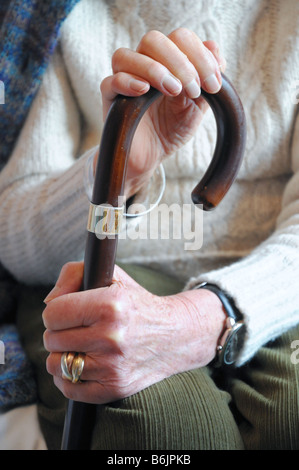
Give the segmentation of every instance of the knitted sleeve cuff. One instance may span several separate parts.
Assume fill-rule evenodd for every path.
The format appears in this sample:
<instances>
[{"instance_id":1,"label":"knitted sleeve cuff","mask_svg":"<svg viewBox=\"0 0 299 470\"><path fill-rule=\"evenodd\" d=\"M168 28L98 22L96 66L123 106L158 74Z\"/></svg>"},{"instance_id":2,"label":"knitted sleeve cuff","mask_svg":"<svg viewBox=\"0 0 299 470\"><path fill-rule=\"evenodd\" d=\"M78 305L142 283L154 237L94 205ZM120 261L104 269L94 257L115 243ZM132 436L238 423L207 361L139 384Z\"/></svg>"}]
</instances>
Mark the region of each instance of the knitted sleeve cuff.
<instances>
[{"instance_id":1,"label":"knitted sleeve cuff","mask_svg":"<svg viewBox=\"0 0 299 470\"><path fill-rule=\"evenodd\" d=\"M238 361L240 366L253 357L259 348L295 325L299 322L299 297L297 284L299 260L298 249L292 249L292 244L282 247L284 235L277 233L247 257L227 267L212 271L191 279L185 288L190 289L204 281L216 284L222 289L230 294L234 300L238 308L243 314L247 329L244 347Z\"/></svg>"}]
</instances>

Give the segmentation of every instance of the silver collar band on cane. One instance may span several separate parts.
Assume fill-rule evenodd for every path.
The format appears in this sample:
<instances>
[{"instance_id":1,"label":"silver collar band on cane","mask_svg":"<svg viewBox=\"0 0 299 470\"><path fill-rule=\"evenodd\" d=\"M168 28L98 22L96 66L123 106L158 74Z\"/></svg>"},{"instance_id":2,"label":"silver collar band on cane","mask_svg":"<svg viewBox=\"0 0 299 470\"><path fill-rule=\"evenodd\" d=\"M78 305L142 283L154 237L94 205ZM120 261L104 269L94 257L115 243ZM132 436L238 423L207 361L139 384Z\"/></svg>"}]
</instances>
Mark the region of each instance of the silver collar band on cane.
<instances>
[{"instance_id":1,"label":"silver collar band on cane","mask_svg":"<svg viewBox=\"0 0 299 470\"><path fill-rule=\"evenodd\" d=\"M97 205L90 203L89 213L87 226L87 230L90 232L95 233L96 237L100 239L104 237L117 235L120 233L124 211L124 206L120 207L114 207L108 204Z\"/></svg>"}]
</instances>

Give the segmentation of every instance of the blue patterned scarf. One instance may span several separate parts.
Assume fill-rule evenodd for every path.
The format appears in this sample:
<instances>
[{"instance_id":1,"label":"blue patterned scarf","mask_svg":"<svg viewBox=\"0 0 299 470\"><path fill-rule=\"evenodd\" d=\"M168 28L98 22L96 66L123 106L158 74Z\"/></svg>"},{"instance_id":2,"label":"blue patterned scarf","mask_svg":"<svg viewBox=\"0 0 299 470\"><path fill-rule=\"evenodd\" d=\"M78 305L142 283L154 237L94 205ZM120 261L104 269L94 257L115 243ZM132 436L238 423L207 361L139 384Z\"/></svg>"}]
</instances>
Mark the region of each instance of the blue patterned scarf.
<instances>
[{"instance_id":1,"label":"blue patterned scarf","mask_svg":"<svg viewBox=\"0 0 299 470\"><path fill-rule=\"evenodd\" d=\"M40 84L43 74L58 41L60 28L66 17L79 0L0 0L0 79L4 85L5 93L5 104L0 104L0 170L6 164Z\"/></svg>"},{"instance_id":2,"label":"blue patterned scarf","mask_svg":"<svg viewBox=\"0 0 299 470\"><path fill-rule=\"evenodd\" d=\"M0 83L4 90L5 102L0 101L0 172L8 160L38 89L50 58L58 42L60 28L64 20L79 0L0 0ZM0 264L0 340L5 349L5 363L0 365L0 412L21 405L33 402L36 398L35 385L33 373L22 348L16 327L12 324L12 320L16 304L17 290L16 284Z\"/></svg>"}]
</instances>

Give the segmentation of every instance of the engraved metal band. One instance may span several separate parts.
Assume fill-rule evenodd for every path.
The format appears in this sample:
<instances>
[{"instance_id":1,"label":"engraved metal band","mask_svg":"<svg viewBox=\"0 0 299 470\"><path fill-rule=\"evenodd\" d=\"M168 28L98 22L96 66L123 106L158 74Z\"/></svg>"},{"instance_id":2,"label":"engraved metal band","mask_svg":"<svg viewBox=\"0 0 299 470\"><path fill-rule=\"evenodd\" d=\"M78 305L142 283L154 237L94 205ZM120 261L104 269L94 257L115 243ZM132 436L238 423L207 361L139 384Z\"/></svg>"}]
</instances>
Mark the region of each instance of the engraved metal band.
<instances>
[{"instance_id":1,"label":"engraved metal band","mask_svg":"<svg viewBox=\"0 0 299 470\"><path fill-rule=\"evenodd\" d=\"M91 203L90 206L87 226L87 230L95 234L98 238L102 238L106 236L114 236L120 233L122 220L124 211L124 207L114 207L107 204L95 205Z\"/></svg>"}]
</instances>

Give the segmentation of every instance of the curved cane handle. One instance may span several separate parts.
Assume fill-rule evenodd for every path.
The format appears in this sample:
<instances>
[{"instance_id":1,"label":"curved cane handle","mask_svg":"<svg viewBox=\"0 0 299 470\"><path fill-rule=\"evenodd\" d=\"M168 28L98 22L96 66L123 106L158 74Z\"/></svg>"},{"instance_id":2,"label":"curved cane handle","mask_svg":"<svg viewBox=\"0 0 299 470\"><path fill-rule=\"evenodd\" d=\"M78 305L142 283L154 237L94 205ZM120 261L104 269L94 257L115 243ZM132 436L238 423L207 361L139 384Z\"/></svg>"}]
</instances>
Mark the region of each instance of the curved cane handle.
<instances>
[{"instance_id":1,"label":"curved cane handle","mask_svg":"<svg viewBox=\"0 0 299 470\"><path fill-rule=\"evenodd\" d=\"M230 81L222 74L222 86L220 91L216 94L209 94L202 90L202 95L211 107L215 117L217 128L217 140L212 160L206 172L201 180L192 192L192 199L195 204L202 204L204 210L210 210L215 208L221 201L226 194L233 183L236 177L242 161L245 148L246 138L246 123L245 116L242 104L238 95Z\"/></svg>"},{"instance_id":2,"label":"curved cane handle","mask_svg":"<svg viewBox=\"0 0 299 470\"><path fill-rule=\"evenodd\" d=\"M222 79L222 89L216 94L209 94L202 89L202 95L211 107L214 114L217 126L217 140L213 157L205 174L192 193L193 203L203 205L204 210L209 210L217 206L230 188L238 172L243 156L246 138L246 123L242 104L233 86L223 74ZM103 134L95 182L95 188L92 202L97 205L106 202L113 205L117 204L115 198L123 194L123 189L127 160L133 136L141 118L150 105L161 94L156 90L151 88L148 93L140 97L134 98L119 96L115 99L107 118Z\"/></svg>"}]
</instances>

